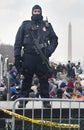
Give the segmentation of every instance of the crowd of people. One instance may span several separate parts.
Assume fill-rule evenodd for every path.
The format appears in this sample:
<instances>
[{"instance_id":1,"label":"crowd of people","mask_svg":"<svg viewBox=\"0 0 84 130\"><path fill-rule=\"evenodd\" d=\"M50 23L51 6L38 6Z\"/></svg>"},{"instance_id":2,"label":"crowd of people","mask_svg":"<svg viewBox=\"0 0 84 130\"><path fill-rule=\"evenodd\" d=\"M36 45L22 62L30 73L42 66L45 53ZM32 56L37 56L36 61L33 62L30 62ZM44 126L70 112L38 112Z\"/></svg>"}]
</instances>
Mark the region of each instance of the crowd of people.
<instances>
[{"instance_id":1,"label":"crowd of people","mask_svg":"<svg viewBox=\"0 0 84 130\"><path fill-rule=\"evenodd\" d=\"M83 75L84 71L82 67L81 68L81 64L79 61L77 65L76 64L69 61L68 62L65 66L65 64L61 64L61 63L58 65L55 64L55 69L56 67L55 73L53 77L54 78L49 79L50 81L50 86L52 86L50 92L50 97L62 98L67 99L84 99L84 84L83 80L84 80L80 75ZM52 79L52 83L51 81Z\"/></svg>"},{"instance_id":2,"label":"crowd of people","mask_svg":"<svg viewBox=\"0 0 84 130\"><path fill-rule=\"evenodd\" d=\"M84 100L84 84L82 83L83 79L83 77L81 80L80 74L83 74L83 70L80 63L78 62L77 66L69 61L68 64L64 64L58 63L60 64L52 63L52 68L53 66L54 70L51 77L48 79L49 85L49 98L53 98L70 99L79 99ZM22 75L18 76L18 73L16 67L14 65L10 68L9 73L9 88L10 96L10 100L12 100L12 101L20 97L20 93L22 81L25 78ZM29 94L29 97L32 98L39 98L40 96L40 85L38 77L34 74L32 82L31 90ZM0 100L7 100L7 93L8 89L7 86L7 82L8 82L6 77L4 77L1 79L0 86ZM72 76L71 69L73 73L73 75ZM70 74L71 72L71 76Z\"/></svg>"}]
</instances>

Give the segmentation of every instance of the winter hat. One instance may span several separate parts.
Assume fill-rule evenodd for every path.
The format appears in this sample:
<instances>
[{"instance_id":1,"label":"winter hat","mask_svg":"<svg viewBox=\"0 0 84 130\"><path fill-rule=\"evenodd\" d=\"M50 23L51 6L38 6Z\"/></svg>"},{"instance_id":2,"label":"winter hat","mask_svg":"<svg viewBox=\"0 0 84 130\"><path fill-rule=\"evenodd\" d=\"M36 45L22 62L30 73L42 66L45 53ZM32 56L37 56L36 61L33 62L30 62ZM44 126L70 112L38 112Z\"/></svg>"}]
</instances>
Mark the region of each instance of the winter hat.
<instances>
[{"instance_id":1,"label":"winter hat","mask_svg":"<svg viewBox=\"0 0 84 130\"><path fill-rule=\"evenodd\" d=\"M66 87L66 83L64 82L63 81L60 85L60 88L62 88Z\"/></svg>"},{"instance_id":2,"label":"winter hat","mask_svg":"<svg viewBox=\"0 0 84 130\"><path fill-rule=\"evenodd\" d=\"M67 93L73 92L73 88L72 87L68 87L66 90Z\"/></svg>"},{"instance_id":3,"label":"winter hat","mask_svg":"<svg viewBox=\"0 0 84 130\"><path fill-rule=\"evenodd\" d=\"M35 5L34 7L33 5L32 12L32 16L33 14L34 9L40 9L40 13L42 16L42 9L39 5Z\"/></svg>"},{"instance_id":4,"label":"winter hat","mask_svg":"<svg viewBox=\"0 0 84 130\"><path fill-rule=\"evenodd\" d=\"M63 93L64 92L60 89L57 89L57 94L59 94L59 95Z\"/></svg>"},{"instance_id":5,"label":"winter hat","mask_svg":"<svg viewBox=\"0 0 84 130\"><path fill-rule=\"evenodd\" d=\"M67 85L68 87L72 87L73 88L74 87L73 82L74 81L69 81Z\"/></svg>"},{"instance_id":6,"label":"winter hat","mask_svg":"<svg viewBox=\"0 0 84 130\"><path fill-rule=\"evenodd\" d=\"M15 69L11 69L10 74L11 72L13 75L14 71L17 75L17 70Z\"/></svg>"}]
</instances>

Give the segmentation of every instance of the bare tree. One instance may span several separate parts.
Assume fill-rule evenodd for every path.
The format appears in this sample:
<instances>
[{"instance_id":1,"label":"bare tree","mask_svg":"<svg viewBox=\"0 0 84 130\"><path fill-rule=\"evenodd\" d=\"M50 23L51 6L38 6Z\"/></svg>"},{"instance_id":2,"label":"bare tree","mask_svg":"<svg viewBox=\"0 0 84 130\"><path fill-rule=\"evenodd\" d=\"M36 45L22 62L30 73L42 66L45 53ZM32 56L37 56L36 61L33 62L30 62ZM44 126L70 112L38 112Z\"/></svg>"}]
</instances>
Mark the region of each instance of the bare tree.
<instances>
[{"instance_id":1,"label":"bare tree","mask_svg":"<svg viewBox=\"0 0 84 130\"><path fill-rule=\"evenodd\" d=\"M1 43L0 46L0 54L2 54L4 60L7 56L9 60L9 63L13 63L14 61L14 47L12 45L8 45Z\"/></svg>"}]
</instances>

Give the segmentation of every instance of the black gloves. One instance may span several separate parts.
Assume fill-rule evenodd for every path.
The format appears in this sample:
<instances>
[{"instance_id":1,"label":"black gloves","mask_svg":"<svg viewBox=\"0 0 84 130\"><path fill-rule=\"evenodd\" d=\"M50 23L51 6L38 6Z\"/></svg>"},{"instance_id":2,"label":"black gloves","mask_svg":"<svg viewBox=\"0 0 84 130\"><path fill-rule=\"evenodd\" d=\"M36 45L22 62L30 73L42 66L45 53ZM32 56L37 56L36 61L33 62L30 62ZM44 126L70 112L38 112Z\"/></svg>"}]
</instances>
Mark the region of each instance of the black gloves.
<instances>
[{"instance_id":1,"label":"black gloves","mask_svg":"<svg viewBox=\"0 0 84 130\"><path fill-rule=\"evenodd\" d=\"M19 74L21 73L22 65L22 61L20 56L15 56L15 63L14 64Z\"/></svg>"},{"instance_id":2,"label":"black gloves","mask_svg":"<svg viewBox=\"0 0 84 130\"><path fill-rule=\"evenodd\" d=\"M50 50L46 48L42 48L42 50L43 54L47 57L45 58L49 58L51 55L51 54Z\"/></svg>"}]
</instances>

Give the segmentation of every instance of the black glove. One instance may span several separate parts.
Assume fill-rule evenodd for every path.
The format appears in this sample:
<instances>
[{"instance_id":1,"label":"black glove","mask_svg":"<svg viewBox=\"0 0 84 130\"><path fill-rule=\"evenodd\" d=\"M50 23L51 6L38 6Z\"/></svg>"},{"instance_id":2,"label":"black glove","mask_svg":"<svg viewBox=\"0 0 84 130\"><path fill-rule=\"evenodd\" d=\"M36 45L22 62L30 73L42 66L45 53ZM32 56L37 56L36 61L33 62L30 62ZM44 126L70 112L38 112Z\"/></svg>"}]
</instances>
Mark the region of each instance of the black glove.
<instances>
[{"instance_id":1,"label":"black glove","mask_svg":"<svg viewBox=\"0 0 84 130\"><path fill-rule=\"evenodd\" d=\"M48 58L52 55L51 54L50 50L46 49L47 48L42 48L42 51L47 58Z\"/></svg>"},{"instance_id":2,"label":"black glove","mask_svg":"<svg viewBox=\"0 0 84 130\"><path fill-rule=\"evenodd\" d=\"M19 73L20 73L22 66L22 61L20 56L16 56L15 59L15 63L14 64L18 72Z\"/></svg>"}]
</instances>

